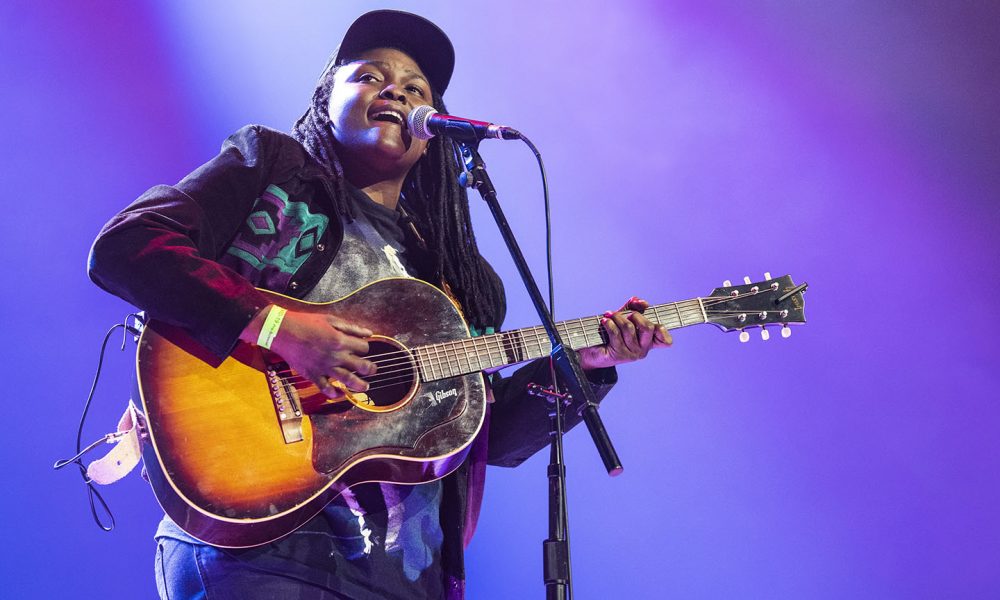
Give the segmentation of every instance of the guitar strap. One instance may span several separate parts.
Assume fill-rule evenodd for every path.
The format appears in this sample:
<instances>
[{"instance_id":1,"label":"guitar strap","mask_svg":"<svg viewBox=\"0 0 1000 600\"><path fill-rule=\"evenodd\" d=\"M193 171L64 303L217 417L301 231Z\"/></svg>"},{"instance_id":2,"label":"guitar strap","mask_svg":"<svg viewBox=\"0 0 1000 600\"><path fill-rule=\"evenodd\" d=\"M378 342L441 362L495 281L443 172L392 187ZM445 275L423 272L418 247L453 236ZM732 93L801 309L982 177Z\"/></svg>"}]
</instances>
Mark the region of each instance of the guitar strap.
<instances>
[{"instance_id":1,"label":"guitar strap","mask_svg":"<svg viewBox=\"0 0 1000 600\"><path fill-rule=\"evenodd\" d=\"M403 201L400 201L397 206L397 210L401 213L403 222L408 226L413 235L420 249L425 252L428 252L427 243L417 228L415 220L409 213L405 207ZM464 321L465 315L461 304L456 297L448 283L442 275L438 286L452 301L458 310Z\"/></svg>"},{"instance_id":2,"label":"guitar strap","mask_svg":"<svg viewBox=\"0 0 1000 600\"><path fill-rule=\"evenodd\" d=\"M439 289L451 300L463 320L467 320L462 307L447 281L442 277L440 281Z\"/></svg>"},{"instance_id":3,"label":"guitar strap","mask_svg":"<svg viewBox=\"0 0 1000 600\"><path fill-rule=\"evenodd\" d=\"M99 484L106 485L119 480L133 470L138 464L141 458L142 444L148 436L145 416L136 406L131 399L126 409L119 421L116 433L108 435L108 443L115 445L106 455L90 463L87 468L87 478Z\"/></svg>"}]
</instances>

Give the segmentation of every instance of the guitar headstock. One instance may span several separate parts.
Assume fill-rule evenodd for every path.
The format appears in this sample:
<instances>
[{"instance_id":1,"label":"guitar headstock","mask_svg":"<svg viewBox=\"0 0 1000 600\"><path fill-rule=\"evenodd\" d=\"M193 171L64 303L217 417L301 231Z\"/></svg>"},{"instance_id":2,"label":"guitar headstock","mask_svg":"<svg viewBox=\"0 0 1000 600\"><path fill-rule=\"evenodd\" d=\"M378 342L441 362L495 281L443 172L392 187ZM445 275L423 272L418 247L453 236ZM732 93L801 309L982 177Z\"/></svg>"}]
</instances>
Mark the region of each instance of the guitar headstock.
<instances>
[{"instance_id":1,"label":"guitar headstock","mask_svg":"<svg viewBox=\"0 0 1000 600\"><path fill-rule=\"evenodd\" d=\"M765 280L753 284L747 276L744 285L732 286L729 281L724 282L723 287L717 288L707 297L703 299L706 319L726 331L740 331L740 340L744 342L749 339L748 328L761 328L761 336L766 341L769 337L766 325L782 325L782 337L790 337L791 331L787 325L793 323L800 324L805 322L803 293L808 284L795 285L789 275L773 279L765 272Z\"/></svg>"}]
</instances>

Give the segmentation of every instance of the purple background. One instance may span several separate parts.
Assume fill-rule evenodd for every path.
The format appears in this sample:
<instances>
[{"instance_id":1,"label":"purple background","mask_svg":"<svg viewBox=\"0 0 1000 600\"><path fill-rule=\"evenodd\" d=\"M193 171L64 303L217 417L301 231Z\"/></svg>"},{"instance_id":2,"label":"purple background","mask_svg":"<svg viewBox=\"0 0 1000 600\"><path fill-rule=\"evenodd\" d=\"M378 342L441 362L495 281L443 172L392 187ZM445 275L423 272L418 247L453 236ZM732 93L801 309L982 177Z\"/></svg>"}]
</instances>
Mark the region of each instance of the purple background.
<instances>
[{"instance_id":1,"label":"purple background","mask_svg":"<svg viewBox=\"0 0 1000 600\"><path fill-rule=\"evenodd\" d=\"M546 156L553 196L558 315L566 319L614 308L633 293L661 303L706 294L723 280L786 273L811 284L806 312L810 322L789 338L743 344L709 326L676 331L674 347L621 370L621 382L601 411L627 468L624 476L609 480L582 428L568 439L573 560L579 598L980 598L1000 595L1000 515L997 329L989 309L996 293L1000 126L1000 8L995 3L587 1L478 3L460 12L425 2L418 9L452 35L459 61L447 102L453 113L510 123L529 134ZM88 246L104 220L154 183L171 183L214 154L228 133L251 121L287 130L307 102L315 77L351 19L375 5L365 2L164 2L5 2L0 5L0 71L2 78L5 279L2 311L6 389L3 578L6 598L150 598L156 502L137 474L104 491L119 521L111 535L93 527L77 473L50 471L52 461L69 455L103 332L130 308L89 283L84 270ZM471 598L542 597L539 542L545 537L545 453L516 470L491 469L481 526L467 555ZM530 154L522 145L483 146L512 223L540 277L544 266L540 185ZM128 396L132 351L112 353L84 437L88 441L112 428ZM474 200L480 245L509 284L509 328L536 322L481 202Z\"/></svg>"}]
</instances>

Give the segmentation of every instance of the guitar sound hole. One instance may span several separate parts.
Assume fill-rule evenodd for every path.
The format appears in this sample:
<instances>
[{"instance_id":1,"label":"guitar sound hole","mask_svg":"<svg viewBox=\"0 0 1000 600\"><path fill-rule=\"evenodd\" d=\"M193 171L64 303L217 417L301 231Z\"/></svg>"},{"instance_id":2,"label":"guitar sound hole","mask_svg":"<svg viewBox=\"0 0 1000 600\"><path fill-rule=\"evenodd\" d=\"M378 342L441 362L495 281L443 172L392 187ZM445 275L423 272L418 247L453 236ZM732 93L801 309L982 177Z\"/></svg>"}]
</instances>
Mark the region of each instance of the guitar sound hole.
<instances>
[{"instance_id":1,"label":"guitar sound hole","mask_svg":"<svg viewBox=\"0 0 1000 600\"><path fill-rule=\"evenodd\" d=\"M388 338L377 337L369 339L369 351L365 358L376 363L378 371L373 375L365 377L370 386L367 392L368 402L374 409L390 409L406 401L417 384L416 367L410 352L393 340Z\"/></svg>"}]
</instances>

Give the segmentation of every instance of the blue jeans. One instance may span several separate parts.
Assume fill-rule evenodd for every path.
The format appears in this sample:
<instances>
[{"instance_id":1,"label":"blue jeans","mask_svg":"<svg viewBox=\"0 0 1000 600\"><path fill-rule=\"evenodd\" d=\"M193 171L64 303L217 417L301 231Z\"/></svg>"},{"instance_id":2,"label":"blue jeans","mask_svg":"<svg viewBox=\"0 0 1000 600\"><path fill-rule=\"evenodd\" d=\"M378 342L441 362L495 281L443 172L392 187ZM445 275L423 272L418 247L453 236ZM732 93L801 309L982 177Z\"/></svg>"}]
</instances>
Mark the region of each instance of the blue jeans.
<instances>
[{"instance_id":1,"label":"blue jeans","mask_svg":"<svg viewBox=\"0 0 1000 600\"><path fill-rule=\"evenodd\" d=\"M351 499L358 507L353 509L346 505L347 500L338 498L317 516L289 535L261 546L238 549L223 549L199 543L168 518L162 520L156 534L157 548L155 564L157 585L161 600L254 600L258 599L323 600L398 600L460 598L463 585L460 580L450 578L445 582L441 554L443 532L439 522L440 482L417 486L393 486L386 492L381 484L365 484L352 490ZM384 498L389 498L392 512L386 507Z\"/></svg>"},{"instance_id":2,"label":"blue jeans","mask_svg":"<svg viewBox=\"0 0 1000 600\"><path fill-rule=\"evenodd\" d=\"M326 589L321 583L293 572L274 570L278 563L262 552L226 550L204 545L189 543L171 538L158 538L155 563L156 585L161 600L340 600L351 598ZM361 599L369 595L363 590L359 590Z\"/></svg>"},{"instance_id":3,"label":"blue jeans","mask_svg":"<svg viewBox=\"0 0 1000 600\"><path fill-rule=\"evenodd\" d=\"M346 567L344 558L330 551L331 545L323 540L324 534L310 532L297 532L275 543L247 549L223 549L184 541L171 537L157 537L155 564L156 582L160 600L363 600L410 599L413 593L393 580ZM462 582L449 578L447 593L443 590L433 593L432 597L462 598Z\"/></svg>"}]
</instances>

